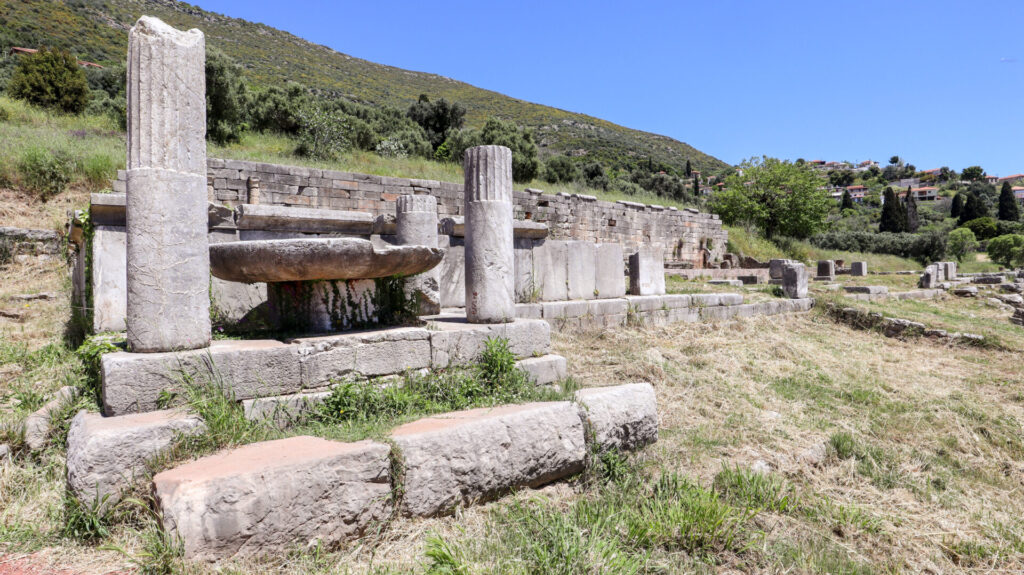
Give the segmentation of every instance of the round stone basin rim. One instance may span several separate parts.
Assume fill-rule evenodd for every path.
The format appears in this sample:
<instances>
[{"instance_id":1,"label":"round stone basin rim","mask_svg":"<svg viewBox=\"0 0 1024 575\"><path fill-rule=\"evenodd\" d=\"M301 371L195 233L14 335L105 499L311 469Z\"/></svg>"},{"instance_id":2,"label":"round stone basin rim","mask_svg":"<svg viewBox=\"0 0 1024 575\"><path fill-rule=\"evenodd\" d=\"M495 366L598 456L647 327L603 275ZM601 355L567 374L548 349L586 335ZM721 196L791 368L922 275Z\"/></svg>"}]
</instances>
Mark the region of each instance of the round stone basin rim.
<instances>
[{"instance_id":1,"label":"round stone basin rim","mask_svg":"<svg viewBox=\"0 0 1024 575\"><path fill-rule=\"evenodd\" d=\"M223 280L243 283L363 279L413 275L431 269L440 263L444 253L442 249L413 245L376 248L370 240L355 238L298 238L290 239L224 242L210 245L210 258L212 275Z\"/></svg>"}]
</instances>

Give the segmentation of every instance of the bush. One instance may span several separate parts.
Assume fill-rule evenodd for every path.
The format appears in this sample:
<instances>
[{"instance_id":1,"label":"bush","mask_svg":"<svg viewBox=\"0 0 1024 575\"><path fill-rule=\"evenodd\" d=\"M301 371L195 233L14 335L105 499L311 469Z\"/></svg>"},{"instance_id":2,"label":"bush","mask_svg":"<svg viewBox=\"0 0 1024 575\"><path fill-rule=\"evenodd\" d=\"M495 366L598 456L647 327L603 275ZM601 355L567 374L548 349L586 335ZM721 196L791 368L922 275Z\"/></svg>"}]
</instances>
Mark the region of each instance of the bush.
<instances>
[{"instance_id":1,"label":"bush","mask_svg":"<svg viewBox=\"0 0 1024 575\"><path fill-rule=\"evenodd\" d=\"M466 111L460 104L447 102L444 97L432 103L426 94L421 94L417 102L410 107L405 115L422 127L432 147L432 152L437 150L446 140L451 131L461 129Z\"/></svg>"},{"instance_id":2,"label":"bush","mask_svg":"<svg viewBox=\"0 0 1024 575\"><path fill-rule=\"evenodd\" d=\"M338 154L348 148L349 142L346 136L347 126L346 118L340 112L328 112L318 107L312 106L299 113L299 144L296 150L297 155L323 160L335 158Z\"/></svg>"},{"instance_id":3,"label":"bush","mask_svg":"<svg viewBox=\"0 0 1024 575\"><path fill-rule=\"evenodd\" d=\"M932 232L921 234L883 232L879 233L865 232L831 232L811 237L811 244L818 248L845 251L887 254L913 259L923 264L944 259L946 252L946 238L941 232Z\"/></svg>"},{"instance_id":4,"label":"bush","mask_svg":"<svg viewBox=\"0 0 1024 575\"><path fill-rule=\"evenodd\" d=\"M10 120L10 113L6 108L2 107L0 107L0 122L6 122Z\"/></svg>"},{"instance_id":5,"label":"bush","mask_svg":"<svg viewBox=\"0 0 1024 575\"><path fill-rule=\"evenodd\" d=\"M580 172L575 162L566 156L558 155L550 158L545 164L544 179L549 183L566 183L574 181L580 177Z\"/></svg>"},{"instance_id":6,"label":"bush","mask_svg":"<svg viewBox=\"0 0 1024 575\"><path fill-rule=\"evenodd\" d=\"M1024 235L1011 234L997 237L988 242L987 251L991 260L1005 267L1012 267L1015 265L1024 265Z\"/></svg>"},{"instance_id":7,"label":"bush","mask_svg":"<svg viewBox=\"0 0 1024 575\"><path fill-rule=\"evenodd\" d=\"M308 90L302 85L295 83L290 83L285 87L273 86L264 91L257 94L253 101L251 123L254 130L276 132L289 135L296 135L300 128L300 113L303 108L308 107L310 101Z\"/></svg>"},{"instance_id":8,"label":"bush","mask_svg":"<svg viewBox=\"0 0 1024 575\"><path fill-rule=\"evenodd\" d=\"M32 147L25 150L18 162L18 171L26 188L38 194L43 201L62 192L70 181L74 166L70 155L61 150L54 152L45 149Z\"/></svg>"},{"instance_id":9,"label":"bush","mask_svg":"<svg viewBox=\"0 0 1024 575\"><path fill-rule=\"evenodd\" d=\"M227 56L213 48L206 51L205 75L206 81L207 139L221 145L238 141L245 128L246 111L249 105L246 88L241 77L241 67Z\"/></svg>"},{"instance_id":10,"label":"bush","mask_svg":"<svg viewBox=\"0 0 1024 575\"><path fill-rule=\"evenodd\" d=\"M486 123L480 134L481 144L486 145L498 145L510 148L512 152L512 173L514 182L529 182L535 178L539 170L538 149L533 140L533 134L530 129L518 127L513 121L504 121L497 118L490 118Z\"/></svg>"},{"instance_id":11,"label":"bush","mask_svg":"<svg viewBox=\"0 0 1024 575\"><path fill-rule=\"evenodd\" d=\"M76 58L68 52L44 47L38 53L22 56L7 87L7 91L11 96L45 108L53 109L72 114L78 114L85 110L89 100L89 87L85 73L78 64Z\"/></svg>"},{"instance_id":12,"label":"bush","mask_svg":"<svg viewBox=\"0 0 1024 575\"><path fill-rule=\"evenodd\" d=\"M964 257L978 248L978 243L974 234L969 228L958 228L949 233L948 240L948 250L950 255L957 258L958 261L962 262Z\"/></svg>"},{"instance_id":13,"label":"bush","mask_svg":"<svg viewBox=\"0 0 1024 575\"><path fill-rule=\"evenodd\" d=\"M976 238L983 241L996 237L999 233L997 220L990 217L983 217L964 222L961 227L969 229L973 232Z\"/></svg>"}]
</instances>

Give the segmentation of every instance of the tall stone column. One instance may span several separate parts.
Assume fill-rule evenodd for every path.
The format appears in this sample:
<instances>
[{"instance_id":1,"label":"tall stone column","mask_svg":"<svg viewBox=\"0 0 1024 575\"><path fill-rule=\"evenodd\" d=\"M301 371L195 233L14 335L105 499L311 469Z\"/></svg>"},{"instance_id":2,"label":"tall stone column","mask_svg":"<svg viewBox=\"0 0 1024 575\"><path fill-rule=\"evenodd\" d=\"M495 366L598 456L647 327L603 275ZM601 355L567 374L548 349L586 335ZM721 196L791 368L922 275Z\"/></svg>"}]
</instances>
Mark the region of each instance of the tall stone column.
<instances>
[{"instance_id":1,"label":"tall stone column","mask_svg":"<svg viewBox=\"0 0 1024 575\"><path fill-rule=\"evenodd\" d=\"M502 146L478 146L466 150L463 161L465 177L465 275L467 320L471 323L499 323L515 321L513 219L512 196L512 150Z\"/></svg>"},{"instance_id":2,"label":"tall stone column","mask_svg":"<svg viewBox=\"0 0 1024 575\"><path fill-rule=\"evenodd\" d=\"M126 193L127 242L127 334L129 349L134 352L154 352L193 349L210 345L209 289L210 271L207 231L205 60L205 39L200 30L178 31L156 18L143 16L130 31L127 76L127 170Z\"/></svg>"},{"instance_id":3,"label":"tall stone column","mask_svg":"<svg viewBox=\"0 0 1024 575\"><path fill-rule=\"evenodd\" d=\"M397 240L400 245L419 245L434 248L438 247L438 233L437 200L433 195L404 195L397 198L396 211ZM439 284L441 267L437 266L429 270L406 279L405 288L407 296L416 298L419 306L419 315L431 315L441 313Z\"/></svg>"}]
</instances>

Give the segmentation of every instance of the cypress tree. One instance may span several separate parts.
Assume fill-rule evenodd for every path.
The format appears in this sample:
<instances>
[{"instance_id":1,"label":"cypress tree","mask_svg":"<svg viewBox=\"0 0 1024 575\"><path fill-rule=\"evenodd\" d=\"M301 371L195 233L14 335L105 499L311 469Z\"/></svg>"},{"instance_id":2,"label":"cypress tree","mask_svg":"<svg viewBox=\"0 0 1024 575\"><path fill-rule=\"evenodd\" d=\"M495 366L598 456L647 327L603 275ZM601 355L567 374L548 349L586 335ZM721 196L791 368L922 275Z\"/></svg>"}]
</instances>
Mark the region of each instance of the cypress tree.
<instances>
[{"instance_id":1,"label":"cypress tree","mask_svg":"<svg viewBox=\"0 0 1024 575\"><path fill-rule=\"evenodd\" d=\"M1020 216L1019 208L1011 186L1009 182L1004 182L1002 185L999 198L998 215L998 220L1017 222Z\"/></svg>"},{"instance_id":2,"label":"cypress tree","mask_svg":"<svg viewBox=\"0 0 1024 575\"><path fill-rule=\"evenodd\" d=\"M965 198L963 193L959 192L954 196L952 201L950 217L957 218L961 215L965 202Z\"/></svg>"},{"instance_id":3,"label":"cypress tree","mask_svg":"<svg viewBox=\"0 0 1024 575\"><path fill-rule=\"evenodd\" d=\"M968 192L965 202L958 221L958 225L962 225L966 222L983 217L988 217L989 214L986 206L974 193Z\"/></svg>"},{"instance_id":4,"label":"cypress tree","mask_svg":"<svg viewBox=\"0 0 1024 575\"><path fill-rule=\"evenodd\" d=\"M844 190L842 196L840 210L854 209L854 206L852 198L848 190Z\"/></svg>"},{"instance_id":5,"label":"cypress tree","mask_svg":"<svg viewBox=\"0 0 1024 575\"><path fill-rule=\"evenodd\" d=\"M898 233L905 231L906 217L898 197L894 192L891 187L887 187L884 192L884 200L879 227L879 232L889 232Z\"/></svg>"},{"instance_id":6,"label":"cypress tree","mask_svg":"<svg viewBox=\"0 0 1024 575\"><path fill-rule=\"evenodd\" d=\"M905 227L905 231L913 233L917 232L919 225L919 219L917 209L916 195L908 185L907 193L907 197L905 205L906 216Z\"/></svg>"},{"instance_id":7,"label":"cypress tree","mask_svg":"<svg viewBox=\"0 0 1024 575\"><path fill-rule=\"evenodd\" d=\"M687 159L685 166L685 172L684 172L686 177L691 177L692 175L692 170L691 163L689 159Z\"/></svg>"}]
</instances>

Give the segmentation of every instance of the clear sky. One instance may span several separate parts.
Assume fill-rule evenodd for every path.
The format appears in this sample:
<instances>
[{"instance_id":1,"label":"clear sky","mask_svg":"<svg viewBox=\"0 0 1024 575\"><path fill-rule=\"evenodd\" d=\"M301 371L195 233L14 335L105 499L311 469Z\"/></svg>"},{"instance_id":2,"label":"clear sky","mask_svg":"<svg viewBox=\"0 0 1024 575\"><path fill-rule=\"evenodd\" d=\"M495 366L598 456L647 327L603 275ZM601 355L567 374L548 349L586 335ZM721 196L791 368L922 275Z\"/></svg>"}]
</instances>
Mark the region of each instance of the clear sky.
<instances>
[{"instance_id":1,"label":"clear sky","mask_svg":"<svg viewBox=\"0 0 1024 575\"><path fill-rule=\"evenodd\" d=\"M732 164L759 154L791 159L876 160L883 164L897 154L921 169L982 165L990 174L1005 175L1024 171L1024 1L798 1L616 2L382 1L339 2L305 0L197 0L204 9L267 24L356 57L403 68L439 74L518 98L599 117L625 126L671 136Z\"/></svg>"}]
</instances>

